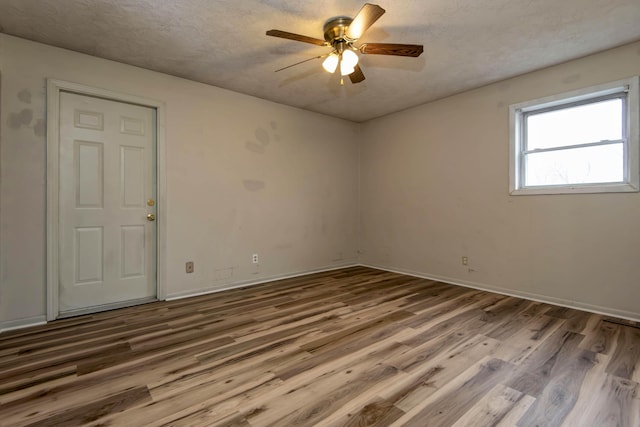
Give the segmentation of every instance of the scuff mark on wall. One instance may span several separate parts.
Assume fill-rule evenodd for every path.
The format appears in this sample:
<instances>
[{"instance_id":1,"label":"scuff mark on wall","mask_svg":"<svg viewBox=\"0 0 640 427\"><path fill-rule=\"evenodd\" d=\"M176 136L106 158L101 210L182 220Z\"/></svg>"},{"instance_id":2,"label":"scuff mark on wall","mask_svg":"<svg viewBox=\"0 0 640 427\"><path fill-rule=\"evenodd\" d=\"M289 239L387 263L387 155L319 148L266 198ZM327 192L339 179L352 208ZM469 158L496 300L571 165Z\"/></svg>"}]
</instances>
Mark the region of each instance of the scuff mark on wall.
<instances>
[{"instance_id":1,"label":"scuff mark on wall","mask_svg":"<svg viewBox=\"0 0 640 427\"><path fill-rule=\"evenodd\" d=\"M247 180L243 180L243 184L246 189L250 191L259 191L264 189L266 185L264 181L259 180L245 179Z\"/></svg>"},{"instance_id":2,"label":"scuff mark on wall","mask_svg":"<svg viewBox=\"0 0 640 427\"><path fill-rule=\"evenodd\" d=\"M563 79L563 83L568 84L576 82L580 80L581 79L581 75L579 74L572 74Z\"/></svg>"},{"instance_id":3,"label":"scuff mark on wall","mask_svg":"<svg viewBox=\"0 0 640 427\"><path fill-rule=\"evenodd\" d=\"M245 146L247 150L261 154L264 154L268 145L269 145L271 141L271 137L268 131L260 127L255 130L254 135L258 142L248 141L245 142ZM271 125L272 130L277 128L276 122L272 121ZM280 140L279 136L274 134L273 136L275 140L279 141Z\"/></svg>"},{"instance_id":4,"label":"scuff mark on wall","mask_svg":"<svg viewBox=\"0 0 640 427\"><path fill-rule=\"evenodd\" d=\"M266 148L270 142L270 136L268 131L260 127L255 130L254 134L258 142L256 142L249 140L245 141L245 148L249 151L260 154L265 154ZM263 190L265 187L265 181L254 179L246 179L242 181L245 189L253 192Z\"/></svg>"},{"instance_id":5,"label":"scuff mark on wall","mask_svg":"<svg viewBox=\"0 0 640 427\"><path fill-rule=\"evenodd\" d=\"M274 132L277 131L278 127L278 126L277 122L273 121L271 121L270 124L271 128ZM278 134L274 133L274 138L276 141L280 141L280 137Z\"/></svg>"},{"instance_id":6,"label":"scuff mark on wall","mask_svg":"<svg viewBox=\"0 0 640 427\"><path fill-rule=\"evenodd\" d=\"M33 125L33 130L35 135L41 137L45 136L46 132L46 123L44 119L37 119L37 120L34 126Z\"/></svg>"},{"instance_id":7,"label":"scuff mark on wall","mask_svg":"<svg viewBox=\"0 0 640 427\"><path fill-rule=\"evenodd\" d=\"M216 269L214 272L214 280L217 281L226 280L231 279L234 273L234 267L230 267L226 268Z\"/></svg>"},{"instance_id":8,"label":"scuff mark on wall","mask_svg":"<svg viewBox=\"0 0 640 427\"><path fill-rule=\"evenodd\" d=\"M23 89L17 95L19 100L25 103L30 104L31 102L31 92L27 89Z\"/></svg>"},{"instance_id":9,"label":"scuff mark on wall","mask_svg":"<svg viewBox=\"0 0 640 427\"><path fill-rule=\"evenodd\" d=\"M269 135L267 131L261 128L258 128L255 132L256 139L260 142L265 146L269 144L270 143L270 139Z\"/></svg>"},{"instance_id":10,"label":"scuff mark on wall","mask_svg":"<svg viewBox=\"0 0 640 427\"><path fill-rule=\"evenodd\" d=\"M250 151L260 154L264 154L265 150L264 146L252 141L246 141L245 143L245 147Z\"/></svg>"},{"instance_id":11,"label":"scuff mark on wall","mask_svg":"<svg viewBox=\"0 0 640 427\"><path fill-rule=\"evenodd\" d=\"M7 121L8 126L13 129L19 129L23 126L29 126L33 118L33 111L30 109L24 109L18 113L11 113Z\"/></svg>"}]
</instances>

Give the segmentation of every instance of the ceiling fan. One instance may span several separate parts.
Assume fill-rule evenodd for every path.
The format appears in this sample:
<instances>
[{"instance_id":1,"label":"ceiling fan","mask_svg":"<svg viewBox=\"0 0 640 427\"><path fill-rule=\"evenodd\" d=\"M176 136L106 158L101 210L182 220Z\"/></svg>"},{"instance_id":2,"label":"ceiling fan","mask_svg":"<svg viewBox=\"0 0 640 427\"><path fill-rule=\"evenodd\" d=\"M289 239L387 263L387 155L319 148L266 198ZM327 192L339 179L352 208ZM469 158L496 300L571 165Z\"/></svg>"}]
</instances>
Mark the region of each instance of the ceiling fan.
<instances>
[{"instance_id":1,"label":"ceiling fan","mask_svg":"<svg viewBox=\"0 0 640 427\"><path fill-rule=\"evenodd\" d=\"M362 43L358 47L355 43L361 38L365 31L386 12L383 8L375 4L365 3L354 18L339 16L328 19L323 26L324 40L279 30L273 29L266 32L268 36L278 37L333 48L330 53L305 60L280 69L275 71L280 71L314 59L325 58L322 65L327 72L334 73L339 67L341 76L348 75L352 83L359 83L366 79L358 63L358 53L418 57L423 51L423 45L384 43Z\"/></svg>"}]
</instances>

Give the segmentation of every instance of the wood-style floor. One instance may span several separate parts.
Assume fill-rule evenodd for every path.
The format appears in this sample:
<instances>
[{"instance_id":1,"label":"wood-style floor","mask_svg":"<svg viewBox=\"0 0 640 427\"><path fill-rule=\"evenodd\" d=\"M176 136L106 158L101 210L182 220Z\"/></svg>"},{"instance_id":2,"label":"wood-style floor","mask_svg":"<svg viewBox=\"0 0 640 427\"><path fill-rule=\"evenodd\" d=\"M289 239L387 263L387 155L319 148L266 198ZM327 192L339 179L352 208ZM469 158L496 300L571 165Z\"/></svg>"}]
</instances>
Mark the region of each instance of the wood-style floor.
<instances>
[{"instance_id":1,"label":"wood-style floor","mask_svg":"<svg viewBox=\"0 0 640 427\"><path fill-rule=\"evenodd\" d=\"M156 303L53 322L47 325L0 334L0 426L215 426L294 426L311 425L336 426L394 425L401 426L640 426L640 329L604 322L603 316L361 267L312 275L178 301Z\"/></svg>"}]
</instances>

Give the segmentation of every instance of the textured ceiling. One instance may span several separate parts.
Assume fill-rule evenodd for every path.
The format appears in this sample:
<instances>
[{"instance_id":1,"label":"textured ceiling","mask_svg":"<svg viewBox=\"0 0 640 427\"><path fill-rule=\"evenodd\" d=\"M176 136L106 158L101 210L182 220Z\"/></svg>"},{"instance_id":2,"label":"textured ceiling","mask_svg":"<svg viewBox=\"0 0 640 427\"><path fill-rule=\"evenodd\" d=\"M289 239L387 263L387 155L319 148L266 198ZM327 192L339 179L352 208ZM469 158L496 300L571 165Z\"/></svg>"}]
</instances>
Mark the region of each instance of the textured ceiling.
<instances>
[{"instance_id":1,"label":"textured ceiling","mask_svg":"<svg viewBox=\"0 0 640 427\"><path fill-rule=\"evenodd\" d=\"M273 70L328 52L329 48L265 36L265 31L274 28L322 39L322 26L327 18L340 15L354 16L363 4L362 0L322 1L278 0L0 0L0 30L8 34L170 74L310 110L355 121L364 121L472 88L640 39L640 0L373 0L387 11L362 38L361 42L411 43L424 45L424 52L420 58L362 55L360 63L366 77L364 82L353 86L346 78L344 86L340 86L339 77L324 72L318 59L277 73Z\"/></svg>"}]
</instances>

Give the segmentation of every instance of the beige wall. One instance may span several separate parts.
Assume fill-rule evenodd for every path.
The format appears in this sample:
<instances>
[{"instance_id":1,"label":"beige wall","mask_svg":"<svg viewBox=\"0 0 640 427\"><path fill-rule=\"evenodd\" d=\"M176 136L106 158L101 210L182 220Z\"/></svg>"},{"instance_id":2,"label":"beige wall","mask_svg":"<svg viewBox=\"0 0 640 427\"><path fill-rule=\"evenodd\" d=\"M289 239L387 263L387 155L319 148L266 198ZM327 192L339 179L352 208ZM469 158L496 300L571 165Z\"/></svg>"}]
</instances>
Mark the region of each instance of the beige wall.
<instances>
[{"instance_id":1,"label":"beige wall","mask_svg":"<svg viewBox=\"0 0 640 427\"><path fill-rule=\"evenodd\" d=\"M359 125L184 80L27 41L0 34L0 329L42 319L45 313L45 183L45 78L55 78L166 102L167 177L167 294L177 296L358 262L357 249L362 251L360 262L463 284L640 318L640 225L640 194L508 196L508 108L510 104L640 74L640 42L472 91ZM184 261L195 260L196 274L184 274ZM256 269L249 260L253 252L259 252L262 264ZM469 267L461 266L462 255L469 256Z\"/></svg>"},{"instance_id":2,"label":"beige wall","mask_svg":"<svg viewBox=\"0 0 640 427\"><path fill-rule=\"evenodd\" d=\"M45 313L46 266L45 193L46 184L45 97L46 78L53 78L163 101L166 105L167 240L167 289L169 296L183 295L352 263L357 260L358 204L358 125L201 84L0 34L0 281L0 326L10 327L39 320ZM185 274L183 266L188 259L195 261L195 274ZM253 266L250 257L256 251L260 257L260 267Z\"/></svg>"},{"instance_id":3,"label":"beige wall","mask_svg":"<svg viewBox=\"0 0 640 427\"><path fill-rule=\"evenodd\" d=\"M508 195L509 104L520 102L640 74L640 42L477 89L376 120L363 125L361 161L361 261L368 264L469 285L639 318L640 312L640 193L616 194L513 196ZM469 256L469 267L461 266L461 256Z\"/></svg>"}]
</instances>

